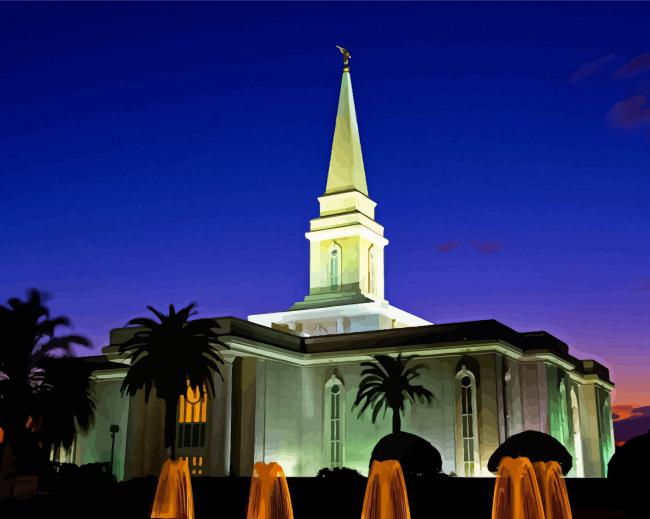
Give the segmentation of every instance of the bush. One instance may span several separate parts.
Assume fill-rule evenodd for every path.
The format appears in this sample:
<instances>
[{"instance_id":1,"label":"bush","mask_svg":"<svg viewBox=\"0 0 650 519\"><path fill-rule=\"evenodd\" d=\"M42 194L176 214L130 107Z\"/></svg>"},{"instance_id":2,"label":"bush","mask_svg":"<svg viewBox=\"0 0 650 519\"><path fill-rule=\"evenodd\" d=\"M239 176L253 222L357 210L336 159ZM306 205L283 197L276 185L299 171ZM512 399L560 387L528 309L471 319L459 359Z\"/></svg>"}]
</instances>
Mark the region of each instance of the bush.
<instances>
[{"instance_id":1,"label":"bush","mask_svg":"<svg viewBox=\"0 0 650 519\"><path fill-rule=\"evenodd\" d=\"M390 434L380 439L372 451L370 466L374 460L380 461L395 460L400 462L405 477L420 476L435 476L441 474L442 464L441 455L435 447L425 439L410 433L400 432Z\"/></svg>"},{"instance_id":2,"label":"bush","mask_svg":"<svg viewBox=\"0 0 650 519\"><path fill-rule=\"evenodd\" d=\"M364 476L356 470L346 467L336 467L332 469L326 468L320 469L315 477L334 481L353 480L364 479Z\"/></svg>"},{"instance_id":3,"label":"bush","mask_svg":"<svg viewBox=\"0 0 650 519\"><path fill-rule=\"evenodd\" d=\"M522 457L528 457L532 463L539 461L545 462L554 461L558 462L562 469L564 476L568 473L572 466L572 456L564 446L556 439L551 435L537 431L532 430L528 430L511 436L500 445L491 456L488 462L488 469L492 472L497 472L500 461L503 457L508 456L513 458Z\"/></svg>"}]
</instances>

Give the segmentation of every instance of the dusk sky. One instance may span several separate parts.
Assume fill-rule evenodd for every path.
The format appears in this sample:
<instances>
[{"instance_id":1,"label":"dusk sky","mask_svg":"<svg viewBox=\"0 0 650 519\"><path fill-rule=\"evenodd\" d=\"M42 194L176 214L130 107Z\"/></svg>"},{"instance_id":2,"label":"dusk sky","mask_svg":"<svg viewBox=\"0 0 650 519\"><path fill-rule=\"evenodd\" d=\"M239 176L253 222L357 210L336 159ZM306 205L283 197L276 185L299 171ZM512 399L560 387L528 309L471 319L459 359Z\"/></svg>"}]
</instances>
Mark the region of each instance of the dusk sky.
<instances>
[{"instance_id":1,"label":"dusk sky","mask_svg":"<svg viewBox=\"0 0 650 519\"><path fill-rule=\"evenodd\" d=\"M324 192L342 68L337 43L350 49L352 79L370 197L378 203L376 217L386 230L386 295L390 303L436 323L492 318L521 331L544 329L568 343L575 355L605 362L616 385L615 404L650 405L650 4L466 4L216 4L128 3L4 4L0 5L0 302L34 287L50 292L52 312L70 316L75 330L92 338L96 352L108 342L108 331L147 311L145 307L197 302L202 316L247 315L286 309L308 293L308 220L319 215L316 197Z\"/></svg>"}]
</instances>

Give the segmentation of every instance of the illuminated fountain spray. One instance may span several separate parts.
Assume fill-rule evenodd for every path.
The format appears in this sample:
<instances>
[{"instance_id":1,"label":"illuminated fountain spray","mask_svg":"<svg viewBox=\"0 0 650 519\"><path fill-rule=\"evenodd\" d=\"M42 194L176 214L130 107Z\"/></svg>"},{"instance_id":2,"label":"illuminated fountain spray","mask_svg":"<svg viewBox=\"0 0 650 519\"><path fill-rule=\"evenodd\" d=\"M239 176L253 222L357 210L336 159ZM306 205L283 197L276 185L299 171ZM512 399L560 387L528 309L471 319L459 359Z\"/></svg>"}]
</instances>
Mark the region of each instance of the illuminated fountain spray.
<instances>
[{"instance_id":1,"label":"illuminated fountain spray","mask_svg":"<svg viewBox=\"0 0 650 519\"><path fill-rule=\"evenodd\" d=\"M533 466L536 476L540 492L545 513L545 519L572 519L572 515L566 486L560 465L554 461L548 462L535 462Z\"/></svg>"},{"instance_id":2,"label":"illuminated fountain spray","mask_svg":"<svg viewBox=\"0 0 650 519\"><path fill-rule=\"evenodd\" d=\"M400 463L396 460L378 461L374 460L372 464L366 488L361 519L410 519L409 503L403 474Z\"/></svg>"},{"instance_id":3,"label":"illuminated fountain spray","mask_svg":"<svg viewBox=\"0 0 650 519\"><path fill-rule=\"evenodd\" d=\"M290 495L285 475L280 465L274 462L267 464L258 461L254 467L249 496L247 512L247 519L293 519L293 513Z\"/></svg>"},{"instance_id":4,"label":"illuminated fountain spray","mask_svg":"<svg viewBox=\"0 0 650 519\"><path fill-rule=\"evenodd\" d=\"M495 483L492 511L492 519L545 519L543 503L535 471L529 459L525 457L519 457L515 459L508 457L503 457L499 465Z\"/></svg>"},{"instance_id":5,"label":"illuminated fountain spray","mask_svg":"<svg viewBox=\"0 0 650 519\"><path fill-rule=\"evenodd\" d=\"M151 518L170 519L194 519L194 505L192 488L187 459L169 460L165 461L162 467L157 487L151 514Z\"/></svg>"}]
</instances>

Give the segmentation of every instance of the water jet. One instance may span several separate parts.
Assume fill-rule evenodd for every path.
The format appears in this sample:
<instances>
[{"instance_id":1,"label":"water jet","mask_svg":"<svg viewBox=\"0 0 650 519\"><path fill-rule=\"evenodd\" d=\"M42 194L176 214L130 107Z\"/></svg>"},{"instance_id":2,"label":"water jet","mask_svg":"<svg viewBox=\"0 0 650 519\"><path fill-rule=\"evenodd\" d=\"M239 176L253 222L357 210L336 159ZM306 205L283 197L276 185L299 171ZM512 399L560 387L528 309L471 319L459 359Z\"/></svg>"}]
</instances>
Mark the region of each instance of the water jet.
<instances>
[{"instance_id":1,"label":"water jet","mask_svg":"<svg viewBox=\"0 0 650 519\"><path fill-rule=\"evenodd\" d=\"M361 519L410 519L410 512L407 492L404 477L400 463L396 460L379 461L375 460L372 464L366 488Z\"/></svg>"},{"instance_id":2,"label":"water jet","mask_svg":"<svg viewBox=\"0 0 650 519\"><path fill-rule=\"evenodd\" d=\"M293 519L293 513L290 495L286 478L283 470L279 464L274 462L268 463L257 462L254 466L247 509L247 519Z\"/></svg>"},{"instance_id":3,"label":"water jet","mask_svg":"<svg viewBox=\"0 0 650 519\"><path fill-rule=\"evenodd\" d=\"M194 504L192 488L187 459L182 458L175 460L169 459L165 461L162 467L159 478L151 514L150 518L163 519L194 519Z\"/></svg>"}]
</instances>

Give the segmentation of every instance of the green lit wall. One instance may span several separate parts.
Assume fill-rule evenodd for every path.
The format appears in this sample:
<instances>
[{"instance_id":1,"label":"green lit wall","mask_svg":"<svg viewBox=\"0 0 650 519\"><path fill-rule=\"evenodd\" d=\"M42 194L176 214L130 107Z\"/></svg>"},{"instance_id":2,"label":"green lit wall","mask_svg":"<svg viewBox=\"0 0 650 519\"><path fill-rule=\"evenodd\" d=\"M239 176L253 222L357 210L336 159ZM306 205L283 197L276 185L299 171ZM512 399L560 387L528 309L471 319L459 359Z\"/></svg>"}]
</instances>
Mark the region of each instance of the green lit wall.
<instances>
[{"instance_id":1,"label":"green lit wall","mask_svg":"<svg viewBox=\"0 0 650 519\"><path fill-rule=\"evenodd\" d=\"M106 462L110 461L111 443L110 426L116 423L120 428L120 432L116 433L113 472L119 481L125 478L125 454L126 450L129 404L128 398L122 398L120 392L121 380L96 380L93 384L93 389L97 404L94 427L86 434L79 434L77 440L75 462L80 465L99 462Z\"/></svg>"}]
</instances>

